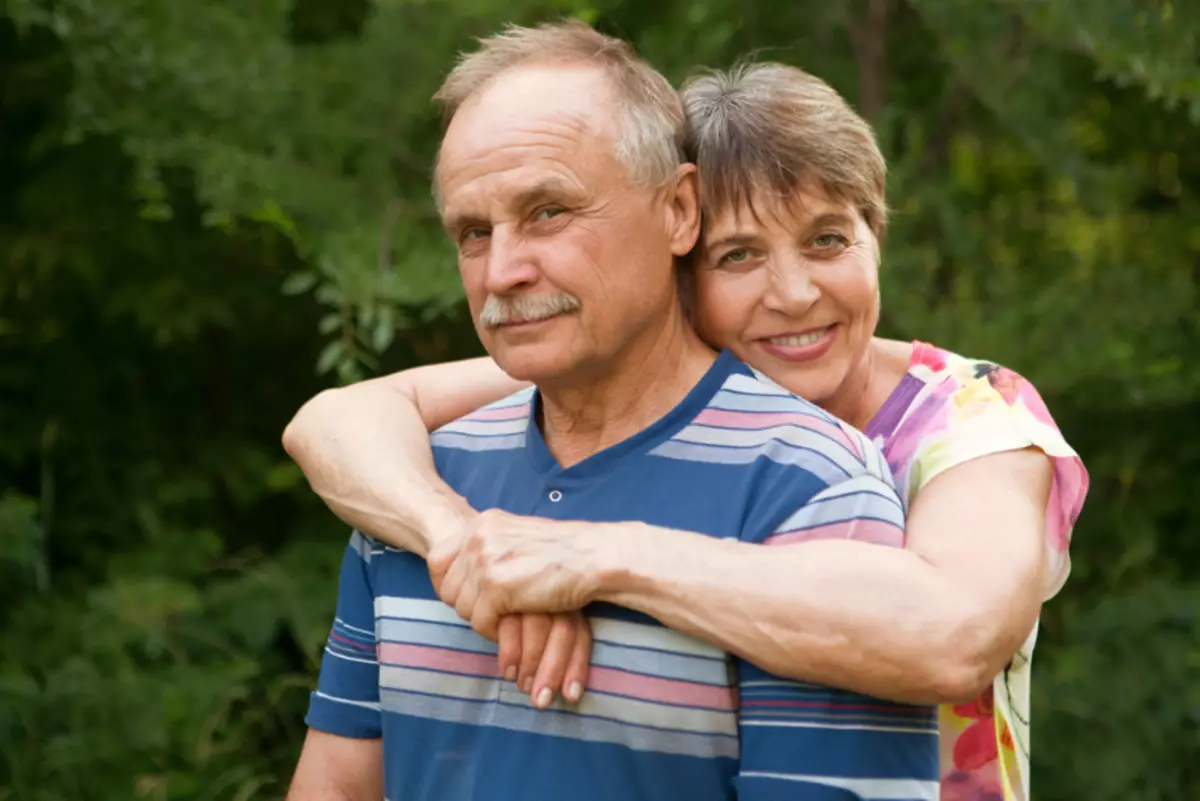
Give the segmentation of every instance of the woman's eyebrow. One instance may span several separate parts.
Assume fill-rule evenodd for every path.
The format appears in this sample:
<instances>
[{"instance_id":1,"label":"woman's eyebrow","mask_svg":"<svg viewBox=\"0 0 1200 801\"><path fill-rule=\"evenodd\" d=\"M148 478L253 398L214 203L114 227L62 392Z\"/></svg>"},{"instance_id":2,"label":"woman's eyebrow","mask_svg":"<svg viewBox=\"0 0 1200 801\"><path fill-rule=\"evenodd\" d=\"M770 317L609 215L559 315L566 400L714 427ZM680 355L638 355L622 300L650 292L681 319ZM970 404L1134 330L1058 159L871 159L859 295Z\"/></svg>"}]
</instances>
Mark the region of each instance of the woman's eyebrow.
<instances>
[{"instance_id":1,"label":"woman's eyebrow","mask_svg":"<svg viewBox=\"0 0 1200 801\"><path fill-rule=\"evenodd\" d=\"M712 249L729 245L744 246L753 243L755 237L749 234L737 233L709 242L704 246L708 249Z\"/></svg>"},{"instance_id":2,"label":"woman's eyebrow","mask_svg":"<svg viewBox=\"0 0 1200 801\"><path fill-rule=\"evenodd\" d=\"M827 212L817 216L804 227L804 231L812 231L813 229L825 227L833 227L854 228L854 219L849 215L838 212Z\"/></svg>"}]
</instances>

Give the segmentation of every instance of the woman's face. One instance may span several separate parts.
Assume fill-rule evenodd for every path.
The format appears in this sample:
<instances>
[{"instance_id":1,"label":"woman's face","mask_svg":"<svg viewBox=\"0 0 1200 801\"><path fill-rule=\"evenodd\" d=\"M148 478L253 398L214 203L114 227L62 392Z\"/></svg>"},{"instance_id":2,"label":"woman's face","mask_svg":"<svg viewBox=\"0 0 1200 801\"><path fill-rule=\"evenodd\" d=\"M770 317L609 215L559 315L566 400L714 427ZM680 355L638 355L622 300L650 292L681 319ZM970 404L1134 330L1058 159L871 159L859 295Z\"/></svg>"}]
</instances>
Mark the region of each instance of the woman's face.
<instances>
[{"instance_id":1,"label":"woman's face","mask_svg":"<svg viewBox=\"0 0 1200 801\"><path fill-rule=\"evenodd\" d=\"M698 332L714 346L731 349L740 359L763 372L789 390L821 406L845 405L838 391L858 392L867 350L879 318L878 269L879 243L855 207L833 201L822 191L810 187L785 201L763 195L706 221L699 258L695 261L696 321Z\"/></svg>"}]
</instances>

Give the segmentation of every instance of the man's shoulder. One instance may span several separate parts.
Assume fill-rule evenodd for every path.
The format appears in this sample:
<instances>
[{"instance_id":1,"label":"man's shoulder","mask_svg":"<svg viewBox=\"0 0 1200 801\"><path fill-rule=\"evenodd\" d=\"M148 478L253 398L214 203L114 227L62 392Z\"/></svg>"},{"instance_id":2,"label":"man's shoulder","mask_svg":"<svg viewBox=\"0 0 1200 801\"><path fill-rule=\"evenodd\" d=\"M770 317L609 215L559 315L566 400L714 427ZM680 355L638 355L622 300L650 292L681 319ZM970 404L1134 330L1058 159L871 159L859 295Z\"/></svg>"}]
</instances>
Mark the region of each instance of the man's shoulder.
<instances>
[{"instance_id":1,"label":"man's shoulder","mask_svg":"<svg viewBox=\"0 0 1200 801\"><path fill-rule=\"evenodd\" d=\"M778 544L821 538L850 539L892 545L903 544L904 510L882 450L864 433L805 399L799 398L764 375L752 372L731 378L696 422L698 428L686 436L693 440L705 439L708 447L720 450L724 459L753 464L754 490L749 500L742 540Z\"/></svg>"},{"instance_id":2,"label":"man's shoulder","mask_svg":"<svg viewBox=\"0 0 1200 801\"><path fill-rule=\"evenodd\" d=\"M782 475L803 471L814 475L827 485L867 473L887 473L880 449L863 433L809 401L797 396L759 372L746 368L729 376L703 409L685 427L654 449L653 454L683 460L745 466Z\"/></svg>"},{"instance_id":3,"label":"man's shoulder","mask_svg":"<svg viewBox=\"0 0 1200 801\"><path fill-rule=\"evenodd\" d=\"M815 403L799 396L776 382L764 373L746 365L746 372L738 372L729 376L718 395L724 395L724 398L713 398L717 402L724 401L723 405L729 405L729 401L740 402L742 408L753 411L758 411L766 407L806 414L823 421L845 425L842 421L823 409Z\"/></svg>"},{"instance_id":4,"label":"man's shoulder","mask_svg":"<svg viewBox=\"0 0 1200 801\"><path fill-rule=\"evenodd\" d=\"M480 408L437 429L431 434L431 444L435 449L445 449L471 451L491 451L517 448L523 445L530 418L530 409L534 392L533 388L527 388Z\"/></svg>"}]
</instances>

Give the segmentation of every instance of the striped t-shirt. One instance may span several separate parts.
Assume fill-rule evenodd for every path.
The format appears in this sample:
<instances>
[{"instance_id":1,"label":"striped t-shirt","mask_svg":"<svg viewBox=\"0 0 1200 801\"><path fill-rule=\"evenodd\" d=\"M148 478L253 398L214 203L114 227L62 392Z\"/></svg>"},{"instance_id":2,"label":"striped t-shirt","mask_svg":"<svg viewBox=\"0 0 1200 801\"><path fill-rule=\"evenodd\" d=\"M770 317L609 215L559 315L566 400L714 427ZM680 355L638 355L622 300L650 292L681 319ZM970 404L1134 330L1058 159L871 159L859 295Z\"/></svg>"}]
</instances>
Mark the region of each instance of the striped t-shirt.
<instances>
[{"instance_id":1,"label":"striped t-shirt","mask_svg":"<svg viewBox=\"0 0 1200 801\"><path fill-rule=\"evenodd\" d=\"M436 598L423 560L354 534L344 558L337 613L306 722L313 728L347 737L383 738L385 794L390 801L728 801L887 799L937 799L938 745L934 709L903 705L777 677L698 639L671 630L640 613L603 603L586 608L596 639L587 693L578 705L558 701L542 712L498 673L496 649ZM551 455L535 422L538 394L530 389L477 411L437 431L432 437L438 473L475 507L550 518L598 521L632 520L767 545L818 536L860 539L896 547L903 545L903 510L881 454L863 435L758 376L725 352L682 402L648 429L564 470Z\"/></svg>"}]
</instances>

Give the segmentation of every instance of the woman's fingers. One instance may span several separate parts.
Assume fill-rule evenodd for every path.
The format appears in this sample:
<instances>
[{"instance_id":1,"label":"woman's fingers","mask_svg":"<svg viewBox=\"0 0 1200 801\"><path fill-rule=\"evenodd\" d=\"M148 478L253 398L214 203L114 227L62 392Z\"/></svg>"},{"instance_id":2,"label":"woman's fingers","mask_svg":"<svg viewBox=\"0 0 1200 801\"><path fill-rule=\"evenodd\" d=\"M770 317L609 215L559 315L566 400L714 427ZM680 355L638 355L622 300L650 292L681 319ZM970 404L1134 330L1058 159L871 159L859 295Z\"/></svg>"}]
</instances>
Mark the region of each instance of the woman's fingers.
<instances>
[{"instance_id":1,"label":"woman's fingers","mask_svg":"<svg viewBox=\"0 0 1200 801\"><path fill-rule=\"evenodd\" d=\"M547 708L559 692L570 702L579 701L586 680L591 648L590 626L582 613L554 614L546 647L540 661L534 684L534 705L540 709Z\"/></svg>"},{"instance_id":2,"label":"woman's fingers","mask_svg":"<svg viewBox=\"0 0 1200 801\"><path fill-rule=\"evenodd\" d=\"M522 636L522 614L506 615L500 619L498 626L498 663L501 674L506 680L515 682L518 677L518 668L521 655Z\"/></svg>"},{"instance_id":3,"label":"woman's fingers","mask_svg":"<svg viewBox=\"0 0 1200 801\"><path fill-rule=\"evenodd\" d=\"M521 616L522 626L520 656L518 664L518 686L523 693L532 694L535 676L549 637L552 625L551 615L542 613L526 613Z\"/></svg>"},{"instance_id":4,"label":"woman's fingers","mask_svg":"<svg viewBox=\"0 0 1200 801\"><path fill-rule=\"evenodd\" d=\"M593 639L589 621L583 614L577 614L578 619L573 647L563 682L563 696L570 702L578 702L587 686L593 647Z\"/></svg>"}]
</instances>

